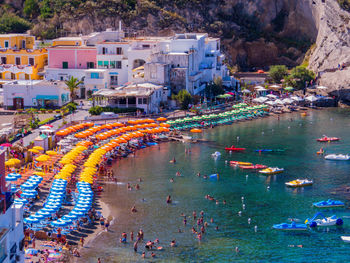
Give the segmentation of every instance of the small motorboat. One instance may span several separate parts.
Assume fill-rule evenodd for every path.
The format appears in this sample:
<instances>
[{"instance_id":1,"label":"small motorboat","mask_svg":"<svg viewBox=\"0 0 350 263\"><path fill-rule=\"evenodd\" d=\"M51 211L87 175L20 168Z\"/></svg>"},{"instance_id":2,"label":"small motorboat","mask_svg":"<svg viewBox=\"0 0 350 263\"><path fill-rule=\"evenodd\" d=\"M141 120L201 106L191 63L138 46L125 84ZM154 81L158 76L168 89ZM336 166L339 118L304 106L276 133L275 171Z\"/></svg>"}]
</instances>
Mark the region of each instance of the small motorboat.
<instances>
[{"instance_id":1,"label":"small motorboat","mask_svg":"<svg viewBox=\"0 0 350 263\"><path fill-rule=\"evenodd\" d=\"M257 164L255 165L240 165L239 168L244 169L264 169L268 167L265 165Z\"/></svg>"},{"instance_id":2,"label":"small motorboat","mask_svg":"<svg viewBox=\"0 0 350 263\"><path fill-rule=\"evenodd\" d=\"M341 236L341 239L345 242L350 243L350 236Z\"/></svg>"},{"instance_id":3,"label":"small motorboat","mask_svg":"<svg viewBox=\"0 0 350 263\"><path fill-rule=\"evenodd\" d=\"M285 231L304 231L308 230L308 228L306 224L297 224L294 222L290 223L292 224L285 223L277 224L273 225L273 229Z\"/></svg>"},{"instance_id":4,"label":"small motorboat","mask_svg":"<svg viewBox=\"0 0 350 263\"><path fill-rule=\"evenodd\" d=\"M221 156L221 153L217 151L216 152L212 154L212 157L216 158Z\"/></svg>"},{"instance_id":5,"label":"small motorboat","mask_svg":"<svg viewBox=\"0 0 350 263\"><path fill-rule=\"evenodd\" d=\"M324 158L327 160L345 161L346 161L350 160L350 156L349 155L339 154L328 154L330 155L326 155Z\"/></svg>"},{"instance_id":6,"label":"small motorboat","mask_svg":"<svg viewBox=\"0 0 350 263\"><path fill-rule=\"evenodd\" d=\"M284 172L284 168L272 167L267 167L269 168L264 169L258 172L265 175L272 175L282 173Z\"/></svg>"},{"instance_id":7,"label":"small motorboat","mask_svg":"<svg viewBox=\"0 0 350 263\"><path fill-rule=\"evenodd\" d=\"M151 146L158 145L158 143L154 142L146 142L147 146Z\"/></svg>"},{"instance_id":8,"label":"small motorboat","mask_svg":"<svg viewBox=\"0 0 350 263\"><path fill-rule=\"evenodd\" d=\"M226 147L225 150L228 151L245 151L245 148L238 148L233 145L230 147Z\"/></svg>"},{"instance_id":9,"label":"small motorboat","mask_svg":"<svg viewBox=\"0 0 350 263\"><path fill-rule=\"evenodd\" d=\"M310 186L314 183L313 182L312 180L304 179L298 179L288 182L286 182L285 185L289 187L299 187Z\"/></svg>"},{"instance_id":10,"label":"small motorboat","mask_svg":"<svg viewBox=\"0 0 350 263\"><path fill-rule=\"evenodd\" d=\"M313 218L309 219L309 218L305 220L305 224L312 228L315 227L329 226L333 226L337 225L338 226L343 225L343 220L335 215L334 215L330 217L326 217L321 213L316 213ZM317 218L320 217L322 218Z\"/></svg>"},{"instance_id":11,"label":"small motorboat","mask_svg":"<svg viewBox=\"0 0 350 263\"><path fill-rule=\"evenodd\" d=\"M345 205L344 203L338 200L334 200L330 199L326 201L322 201L313 203L313 207L314 206L318 208L325 208L340 207L344 207Z\"/></svg>"},{"instance_id":12,"label":"small motorboat","mask_svg":"<svg viewBox=\"0 0 350 263\"><path fill-rule=\"evenodd\" d=\"M249 162L234 161L230 161L230 165L234 165L235 166L240 165L249 166L253 164Z\"/></svg>"},{"instance_id":13,"label":"small motorboat","mask_svg":"<svg viewBox=\"0 0 350 263\"><path fill-rule=\"evenodd\" d=\"M329 137L324 135L322 138L317 139L318 142L330 142L339 141L340 139L336 137Z\"/></svg>"}]
</instances>

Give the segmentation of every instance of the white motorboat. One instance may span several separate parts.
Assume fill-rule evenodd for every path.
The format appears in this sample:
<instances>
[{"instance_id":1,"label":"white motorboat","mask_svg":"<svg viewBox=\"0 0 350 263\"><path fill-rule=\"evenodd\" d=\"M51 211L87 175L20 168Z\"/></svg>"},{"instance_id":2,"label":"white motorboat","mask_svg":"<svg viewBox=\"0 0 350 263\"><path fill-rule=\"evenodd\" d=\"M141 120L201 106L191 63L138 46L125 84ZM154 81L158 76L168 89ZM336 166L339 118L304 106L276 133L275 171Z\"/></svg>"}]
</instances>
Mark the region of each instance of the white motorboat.
<instances>
[{"instance_id":1,"label":"white motorboat","mask_svg":"<svg viewBox=\"0 0 350 263\"><path fill-rule=\"evenodd\" d=\"M350 156L349 155L339 154L328 154L330 155L326 155L325 158L327 160L333 160L346 161L350 160Z\"/></svg>"},{"instance_id":2,"label":"white motorboat","mask_svg":"<svg viewBox=\"0 0 350 263\"><path fill-rule=\"evenodd\" d=\"M216 152L212 154L212 157L216 158L221 156L221 153L217 151Z\"/></svg>"},{"instance_id":3,"label":"white motorboat","mask_svg":"<svg viewBox=\"0 0 350 263\"><path fill-rule=\"evenodd\" d=\"M341 236L341 239L345 242L350 243L350 236Z\"/></svg>"}]
</instances>

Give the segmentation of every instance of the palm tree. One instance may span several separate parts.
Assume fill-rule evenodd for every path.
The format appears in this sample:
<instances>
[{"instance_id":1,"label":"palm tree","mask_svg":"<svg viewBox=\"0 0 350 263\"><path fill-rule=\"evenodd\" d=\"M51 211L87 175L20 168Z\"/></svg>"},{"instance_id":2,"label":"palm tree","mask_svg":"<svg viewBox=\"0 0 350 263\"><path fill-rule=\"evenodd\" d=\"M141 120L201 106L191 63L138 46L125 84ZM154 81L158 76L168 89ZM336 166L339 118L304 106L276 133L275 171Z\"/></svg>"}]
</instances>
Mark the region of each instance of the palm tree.
<instances>
[{"instance_id":1,"label":"palm tree","mask_svg":"<svg viewBox=\"0 0 350 263\"><path fill-rule=\"evenodd\" d=\"M79 85L83 83L84 82L80 81L76 78L72 76L69 80L65 81L65 83L67 86L67 90L71 91L70 92L70 96L72 104L73 103L76 96L76 90L79 89Z\"/></svg>"}]
</instances>

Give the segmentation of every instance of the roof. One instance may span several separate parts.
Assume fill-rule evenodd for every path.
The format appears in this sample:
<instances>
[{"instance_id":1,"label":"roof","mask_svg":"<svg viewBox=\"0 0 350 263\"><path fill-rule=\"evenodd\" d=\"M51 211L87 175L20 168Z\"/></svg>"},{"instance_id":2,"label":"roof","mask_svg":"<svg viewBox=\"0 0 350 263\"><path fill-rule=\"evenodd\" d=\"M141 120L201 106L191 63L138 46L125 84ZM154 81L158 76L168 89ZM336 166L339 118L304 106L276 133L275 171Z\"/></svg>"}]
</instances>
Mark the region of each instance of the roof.
<instances>
[{"instance_id":1,"label":"roof","mask_svg":"<svg viewBox=\"0 0 350 263\"><path fill-rule=\"evenodd\" d=\"M4 84L5 88L7 85L22 85L22 86L26 85L31 86L35 85L46 86L56 86L62 88L66 87L66 85L64 81L57 81L39 80L15 80Z\"/></svg>"},{"instance_id":2,"label":"roof","mask_svg":"<svg viewBox=\"0 0 350 263\"><path fill-rule=\"evenodd\" d=\"M95 96L118 97L143 97L152 95L155 90L164 88L165 87L161 85L157 85L150 83L143 83L139 84L131 84L127 86L123 87L120 87L114 90L108 89L102 89L98 91L93 94Z\"/></svg>"},{"instance_id":3,"label":"roof","mask_svg":"<svg viewBox=\"0 0 350 263\"><path fill-rule=\"evenodd\" d=\"M0 34L0 38L7 37L24 36L31 36L29 34L25 34L15 33L11 33L9 34ZM35 37L33 36L32 36L30 37Z\"/></svg>"},{"instance_id":4,"label":"roof","mask_svg":"<svg viewBox=\"0 0 350 263\"><path fill-rule=\"evenodd\" d=\"M46 48L48 49L92 49L96 50L96 46L80 46L70 45L72 46L66 45L58 45L50 47Z\"/></svg>"},{"instance_id":5,"label":"roof","mask_svg":"<svg viewBox=\"0 0 350 263\"><path fill-rule=\"evenodd\" d=\"M59 37L61 38L57 38L52 41L78 41L80 40L81 42L82 38L83 37Z\"/></svg>"}]
</instances>

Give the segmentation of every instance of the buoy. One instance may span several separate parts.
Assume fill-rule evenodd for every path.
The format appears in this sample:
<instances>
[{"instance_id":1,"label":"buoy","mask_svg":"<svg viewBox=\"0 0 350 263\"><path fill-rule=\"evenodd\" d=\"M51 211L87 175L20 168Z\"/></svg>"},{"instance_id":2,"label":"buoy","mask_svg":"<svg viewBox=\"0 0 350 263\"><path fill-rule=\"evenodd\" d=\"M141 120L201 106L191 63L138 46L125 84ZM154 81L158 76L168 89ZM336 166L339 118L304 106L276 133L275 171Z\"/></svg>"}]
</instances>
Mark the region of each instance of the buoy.
<instances>
[{"instance_id":1,"label":"buoy","mask_svg":"<svg viewBox=\"0 0 350 263\"><path fill-rule=\"evenodd\" d=\"M242 205L243 210L245 210L245 204Z\"/></svg>"},{"instance_id":2,"label":"buoy","mask_svg":"<svg viewBox=\"0 0 350 263\"><path fill-rule=\"evenodd\" d=\"M256 224L254 227L254 230L256 233L258 228Z\"/></svg>"},{"instance_id":3,"label":"buoy","mask_svg":"<svg viewBox=\"0 0 350 263\"><path fill-rule=\"evenodd\" d=\"M241 216L242 212L240 211L239 210L238 215Z\"/></svg>"},{"instance_id":4,"label":"buoy","mask_svg":"<svg viewBox=\"0 0 350 263\"><path fill-rule=\"evenodd\" d=\"M229 161L225 160L225 164L229 163L227 162Z\"/></svg>"},{"instance_id":5,"label":"buoy","mask_svg":"<svg viewBox=\"0 0 350 263\"><path fill-rule=\"evenodd\" d=\"M242 203L244 200L244 196L241 197Z\"/></svg>"},{"instance_id":6,"label":"buoy","mask_svg":"<svg viewBox=\"0 0 350 263\"><path fill-rule=\"evenodd\" d=\"M251 222L251 218L248 218L248 224L252 223Z\"/></svg>"},{"instance_id":7,"label":"buoy","mask_svg":"<svg viewBox=\"0 0 350 263\"><path fill-rule=\"evenodd\" d=\"M267 186L267 190L270 190L270 186Z\"/></svg>"},{"instance_id":8,"label":"buoy","mask_svg":"<svg viewBox=\"0 0 350 263\"><path fill-rule=\"evenodd\" d=\"M239 141L239 136L237 136L237 141Z\"/></svg>"}]
</instances>

